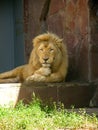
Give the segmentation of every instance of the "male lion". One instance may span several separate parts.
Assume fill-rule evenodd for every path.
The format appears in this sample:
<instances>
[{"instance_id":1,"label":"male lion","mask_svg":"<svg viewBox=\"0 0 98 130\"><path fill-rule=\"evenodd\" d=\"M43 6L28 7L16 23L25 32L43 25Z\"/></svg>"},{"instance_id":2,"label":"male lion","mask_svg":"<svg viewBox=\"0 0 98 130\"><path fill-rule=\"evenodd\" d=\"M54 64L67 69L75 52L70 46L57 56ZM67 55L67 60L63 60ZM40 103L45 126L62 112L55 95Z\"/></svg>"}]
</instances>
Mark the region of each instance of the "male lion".
<instances>
[{"instance_id":1,"label":"male lion","mask_svg":"<svg viewBox=\"0 0 98 130\"><path fill-rule=\"evenodd\" d=\"M13 82L15 79L16 77L18 80L18 82L31 81L31 80L37 82L59 82L64 81L65 78L67 73L68 65L68 59L67 50L62 41L62 39L60 39L57 35L47 32L49 33L42 34L34 38L33 43L33 49L30 56L29 63L25 65L18 67L10 71L3 73L0 74L0 82L6 82L8 81Z\"/></svg>"}]
</instances>

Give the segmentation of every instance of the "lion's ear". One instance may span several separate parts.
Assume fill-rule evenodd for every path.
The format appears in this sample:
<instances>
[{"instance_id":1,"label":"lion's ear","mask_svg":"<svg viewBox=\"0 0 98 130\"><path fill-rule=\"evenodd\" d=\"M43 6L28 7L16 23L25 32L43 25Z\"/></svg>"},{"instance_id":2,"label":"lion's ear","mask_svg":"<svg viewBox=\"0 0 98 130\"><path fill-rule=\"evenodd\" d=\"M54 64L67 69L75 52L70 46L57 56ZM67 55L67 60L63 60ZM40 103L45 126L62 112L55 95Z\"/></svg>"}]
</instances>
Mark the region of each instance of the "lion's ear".
<instances>
[{"instance_id":1,"label":"lion's ear","mask_svg":"<svg viewBox=\"0 0 98 130\"><path fill-rule=\"evenodd\" d=\"M32 41L34 47L37 46L40 40L40 39L36 37L36 39L35 37Z\"/></svg>"},{"instance_id":2,"label":"lion's ear","mask_svg":"<svg viewBox=\"0 0 98 130\"><path fill-rule=\"evenodd\" d=\"M31 41L33 42L33 46L35 46L39 45L40 42L44 41L48 41L49 39L49 35L45 34L42 34L37 36Z\"/></svg>"},{"instance_id":3,"label":"lion's ear","mask_svg":"<svg viewBox=\"0 0 98 130\"><path fill-rule=\"evenodd\" d=\"M56 43L59 48L61 49L62 48L63 40L64 39L59 39Z\"/></svg>"}]
</instances>

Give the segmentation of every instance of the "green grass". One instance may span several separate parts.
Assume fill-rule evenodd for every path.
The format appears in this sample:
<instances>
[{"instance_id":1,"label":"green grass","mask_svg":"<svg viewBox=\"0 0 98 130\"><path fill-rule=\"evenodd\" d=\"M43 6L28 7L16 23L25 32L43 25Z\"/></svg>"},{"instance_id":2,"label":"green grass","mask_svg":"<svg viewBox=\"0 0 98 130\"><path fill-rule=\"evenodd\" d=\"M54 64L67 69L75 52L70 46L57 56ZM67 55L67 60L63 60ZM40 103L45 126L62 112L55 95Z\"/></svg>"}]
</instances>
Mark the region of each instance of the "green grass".
<instances>
[{"instance_id":1,"label":"green grass","mask_svg":"<svg viewBox=\"0 0 98 130\"><path fill-rule=\"evenodd\" d=\"M24 105L22 102L22 101L15 107L17 108L10 107L8 108L0 107L0 130L59 130L57 129L63 130L68 128L68 130L75 130L81 128L89 128L89 129L93 128L93 130L94 130L94 128L98 129L98 121L97 117L93 114L92 116L86 114L85 110L80 110L79 113L76 113L73 108L72 108L70 112L68 110L64 109L64 105L61 103L58 104L60 105L56 105L56 103L52 103L54 104L47 106L49 105L43 105L42 101L37 98L34 95L32 102L28 105Z\"/></svg>"}]
</instances>

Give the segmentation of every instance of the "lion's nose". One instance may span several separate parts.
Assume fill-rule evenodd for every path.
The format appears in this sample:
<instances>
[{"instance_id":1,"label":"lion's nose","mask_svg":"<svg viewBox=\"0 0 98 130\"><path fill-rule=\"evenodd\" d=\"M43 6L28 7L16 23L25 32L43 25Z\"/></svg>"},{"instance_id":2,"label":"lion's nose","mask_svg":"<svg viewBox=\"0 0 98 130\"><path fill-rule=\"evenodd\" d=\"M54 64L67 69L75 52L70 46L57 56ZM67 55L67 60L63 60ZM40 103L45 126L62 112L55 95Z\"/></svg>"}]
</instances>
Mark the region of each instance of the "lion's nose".
<instances>
[{"instance_id":1,"label":"lion's nose","mask_svg":"<svg viewBox=\"0 0 98 130\"><path fill-rule=\"evenodd\" d=\"M43 58L45 62L48 61L49 58Z\"/></svg>"}]
</instances>

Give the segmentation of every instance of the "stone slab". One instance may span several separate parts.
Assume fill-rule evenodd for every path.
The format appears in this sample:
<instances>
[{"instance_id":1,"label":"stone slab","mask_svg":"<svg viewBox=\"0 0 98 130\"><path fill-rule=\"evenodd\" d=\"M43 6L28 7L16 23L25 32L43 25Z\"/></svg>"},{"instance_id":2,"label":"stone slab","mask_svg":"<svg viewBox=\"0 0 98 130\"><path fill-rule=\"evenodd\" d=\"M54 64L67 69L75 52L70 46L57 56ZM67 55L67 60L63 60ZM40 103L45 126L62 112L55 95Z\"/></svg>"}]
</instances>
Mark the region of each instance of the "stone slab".
<instances>
[{"instance_id":1,"label":"stone slab","mask_svg":"<svg viewBox=\"0 0 98 130\"><path fill-rule=\"evenodd\" d=\"M0 105L3 105L1 106L7 105L7 107L10 103L14 106L21 100L23 100L24 103L30 103L31 99L32 101L33 94L34 92L36 96L40 98L43 102L47 103L51 101L54 102L60 102L64 103L64 104L66 108L70 108L73 104L76 108L81 107L88 107L89 105L90 99L92 98L95 87L90 85L87 83L26 83L22 84L18 83L13 84L14 83L10 84L0 84Z\"/></svg>"}]
</instances>

